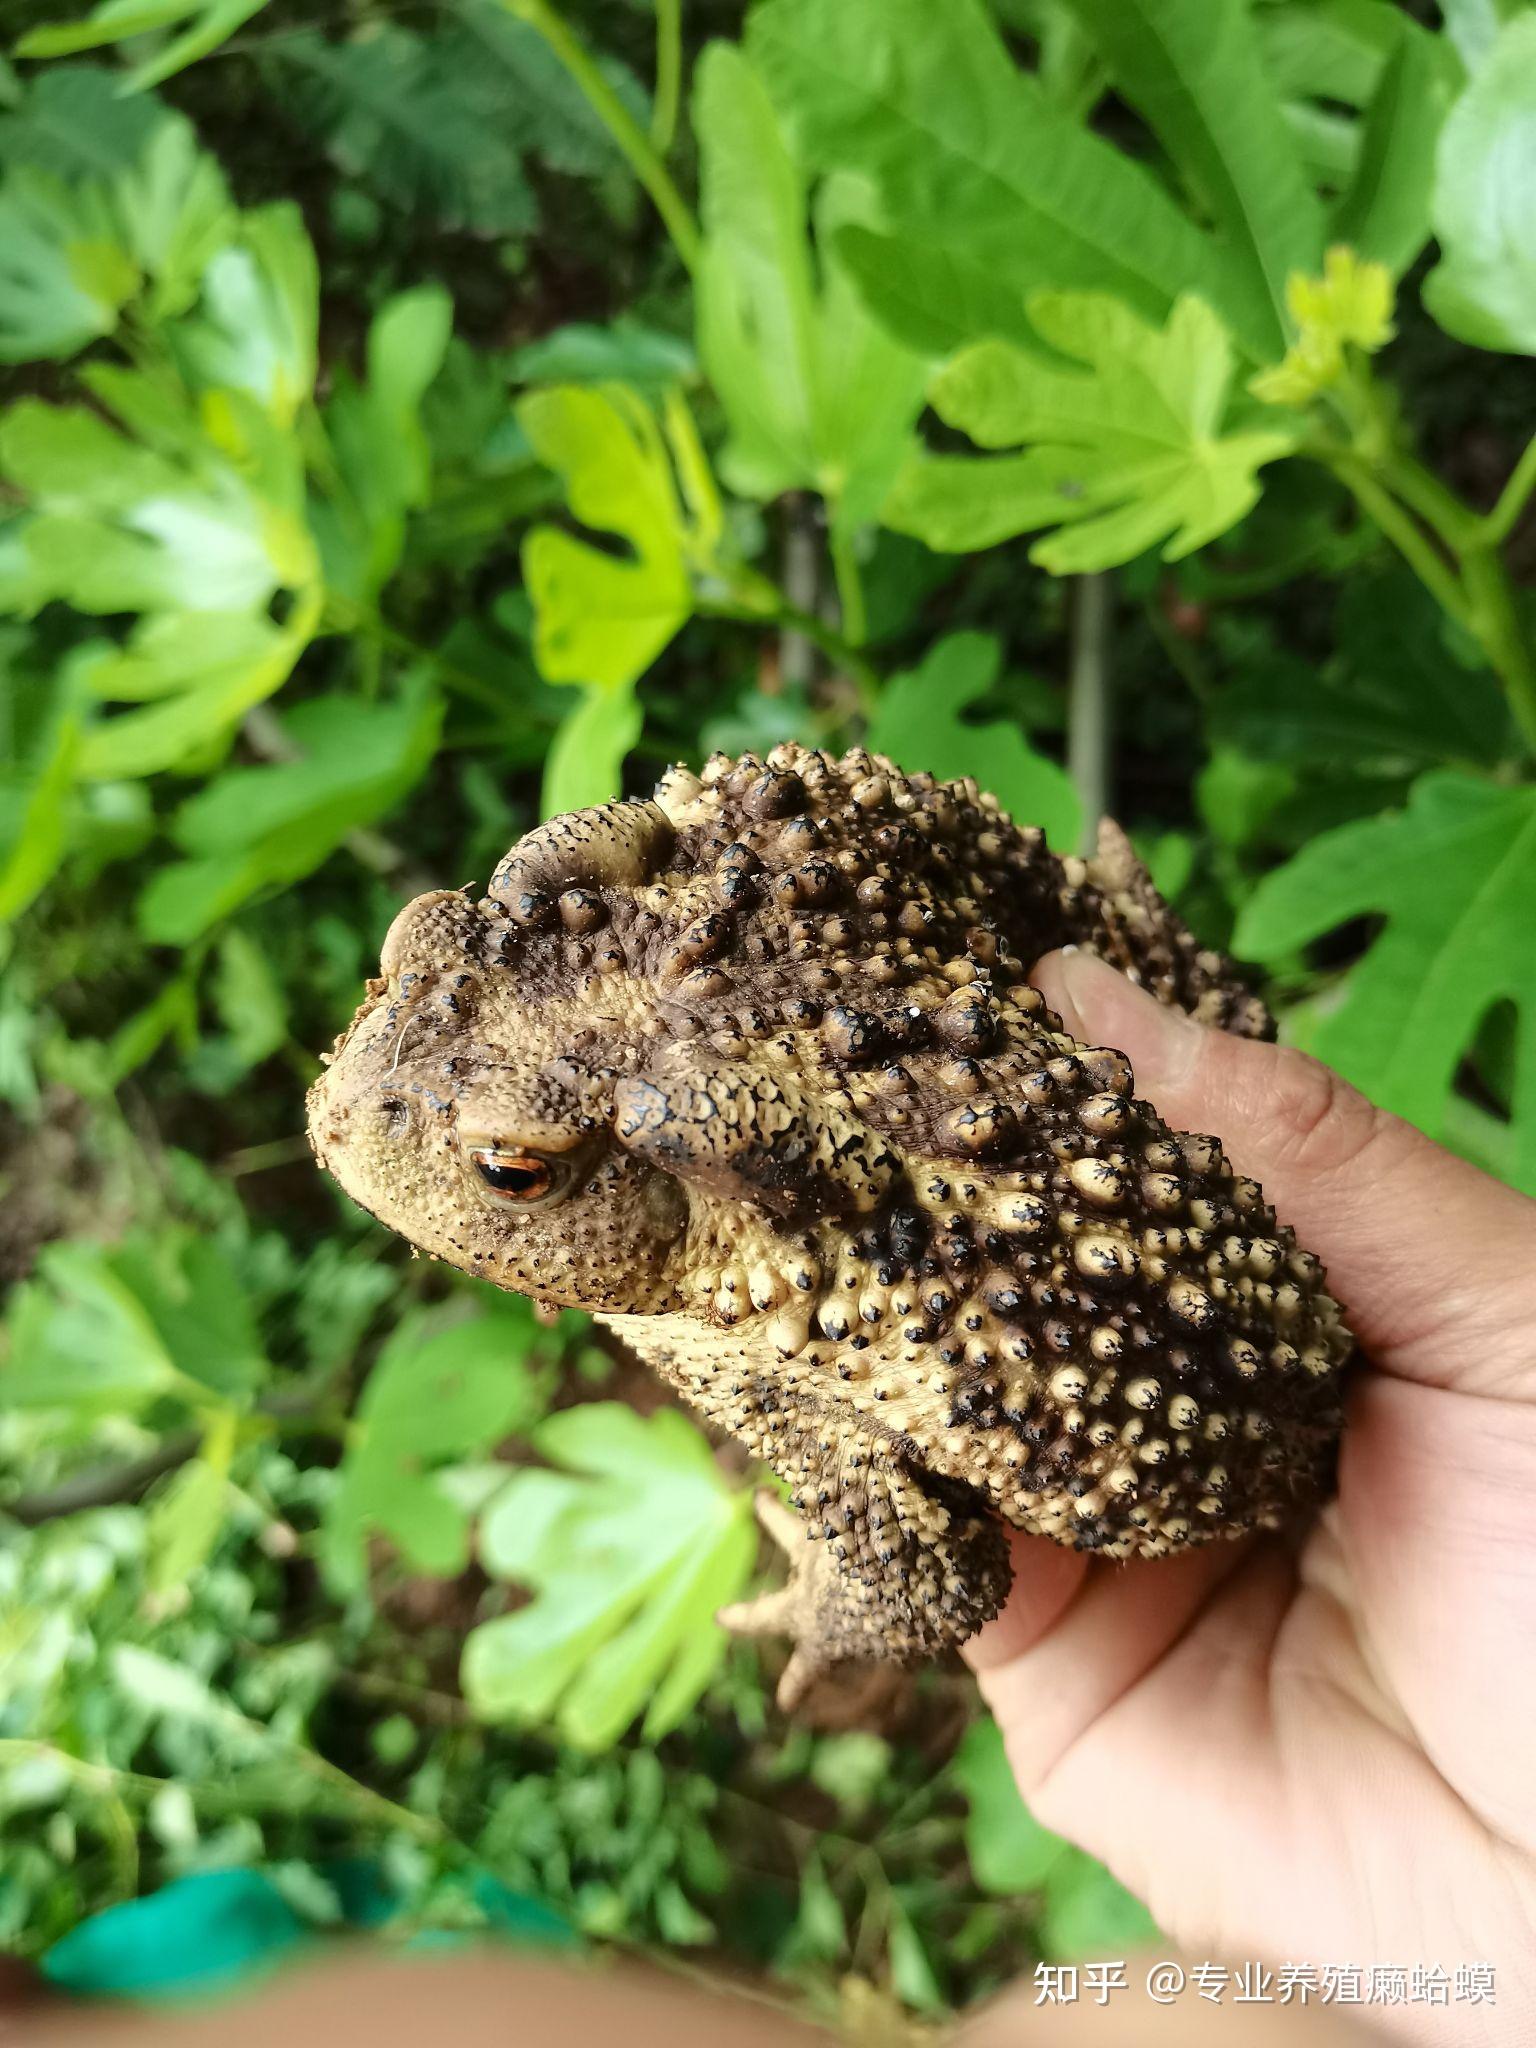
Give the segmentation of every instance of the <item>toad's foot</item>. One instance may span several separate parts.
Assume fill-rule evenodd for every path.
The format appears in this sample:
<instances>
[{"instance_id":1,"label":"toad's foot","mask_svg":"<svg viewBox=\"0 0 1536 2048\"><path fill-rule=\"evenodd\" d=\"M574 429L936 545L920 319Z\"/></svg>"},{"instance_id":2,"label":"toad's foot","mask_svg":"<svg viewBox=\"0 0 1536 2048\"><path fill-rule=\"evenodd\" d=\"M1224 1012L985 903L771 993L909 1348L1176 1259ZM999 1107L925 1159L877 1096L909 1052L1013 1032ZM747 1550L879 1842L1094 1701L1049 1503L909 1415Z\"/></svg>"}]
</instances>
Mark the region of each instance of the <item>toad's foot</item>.
<instances>
[{"instance_id":1,"label":"toad's foot","mask_svg":"<svg viewBox=\"0 0 1536 2048\"><path fill-rule=\"evenodd\" d=\"M863 1686L871 1665L912 1663L965 1640L1000 1607L1011 1577L1002 1531L988 1515L972 1512L968 1501L941 1502L906 1471L869 1472L865 1515L847 1518L843 1528L812 1528L772 1492L759 1492L755 1505L762 1527L790 1559L790 1577L784 1588L720 1610L722 1625L744 1636L788 1635L795 1646L776 1690L780 1709L793 1713L824 1680L843 1690Z\"/></svg>"}]
</instances>

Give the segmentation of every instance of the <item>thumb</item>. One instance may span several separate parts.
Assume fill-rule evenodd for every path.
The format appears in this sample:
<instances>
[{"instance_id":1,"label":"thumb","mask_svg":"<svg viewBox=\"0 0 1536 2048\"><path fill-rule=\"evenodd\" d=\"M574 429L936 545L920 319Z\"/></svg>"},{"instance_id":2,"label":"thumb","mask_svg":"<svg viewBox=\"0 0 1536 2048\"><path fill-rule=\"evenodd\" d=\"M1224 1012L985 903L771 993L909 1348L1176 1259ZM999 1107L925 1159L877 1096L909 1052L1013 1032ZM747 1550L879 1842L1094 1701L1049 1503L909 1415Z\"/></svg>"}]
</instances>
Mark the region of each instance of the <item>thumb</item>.
<instances>
[{"instance_id":1,"label":"thumb","mask_svg":"<svg viewBox=\"0 0 1536 2048\"><path fill-rule=\"evenodd\" d=\"M1378 1367L1424 1383L1536 1399L1536 1367L1524 1336L1536 1319L1536 1204L1446 1152L1402 1120L1379 1109L1322 1063L1297 1051L1204 1029L1182 1012L1165 1006L1091 954L1070 948L1043 958L1032 977L1074 1038L1119 1049L1132 1061L1137 1087L1173 1129L1217 1136L1236 1172L1259 1181L1280 1216L1327 1265L1330 1286Z\"/></svg>"}]
</instances>

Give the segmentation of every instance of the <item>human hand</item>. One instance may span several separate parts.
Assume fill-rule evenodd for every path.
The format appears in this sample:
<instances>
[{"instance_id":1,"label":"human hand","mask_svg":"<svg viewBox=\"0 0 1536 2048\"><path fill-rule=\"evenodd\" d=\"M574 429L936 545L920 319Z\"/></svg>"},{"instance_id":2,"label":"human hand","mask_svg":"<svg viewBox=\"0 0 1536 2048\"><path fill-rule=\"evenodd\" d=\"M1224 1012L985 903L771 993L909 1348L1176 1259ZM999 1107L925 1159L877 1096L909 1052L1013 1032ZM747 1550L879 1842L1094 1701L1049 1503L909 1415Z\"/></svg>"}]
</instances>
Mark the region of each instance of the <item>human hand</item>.
<instances>
[{"instance_id":1,"label":"human hand","mask_svg":"<svg viewBox=\"0 0 1536 2048\"><path fill-rule=\"evenodd\" d=\"M1269 1539L1211 1545L1167 1561L1097 1562L1020 1533L1014 1539L1015 1586L1003 1613L967 1647L1027 1802L1040 1820L1103 1859L1187 1954L1342 1964L1494 1964L1494 2005L1373 2005L1370 2016L1407 2039L1529 2041L1536 2021L1536 1206L1379 1110L1305 1055L1202 1030L1084 952L1049 955L1033 977L1074 1037L1127 1052L1141 1092L1176 1130L1219 1134L1236 1171L1259 1180L1282 1218L1323 1261L1365 1355L1348 1400L1338 1493L1297 1547Z\"/></svg>"}]
</instances>

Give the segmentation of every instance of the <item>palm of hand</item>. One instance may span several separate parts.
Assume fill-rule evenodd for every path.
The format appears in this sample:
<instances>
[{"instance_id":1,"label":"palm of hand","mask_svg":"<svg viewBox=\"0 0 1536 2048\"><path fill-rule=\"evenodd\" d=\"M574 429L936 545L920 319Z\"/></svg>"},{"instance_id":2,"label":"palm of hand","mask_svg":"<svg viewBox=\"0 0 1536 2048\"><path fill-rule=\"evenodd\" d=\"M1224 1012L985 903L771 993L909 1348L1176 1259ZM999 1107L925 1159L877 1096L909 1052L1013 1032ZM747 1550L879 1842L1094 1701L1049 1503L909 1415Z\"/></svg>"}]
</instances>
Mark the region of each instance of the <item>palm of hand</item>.
<instances>
[{"instance_id":1,"label":"palm of hand","mask_svg":"<svg viewBox=\"0 0 1536 2048\"><path fill-rule=\"evenodd\" d=\"M1238 1169L1255 1174L1329 1266L1369 1358L1351 1399L1337 1494L1297 1551L1274 1542L1212 1547L1169 1562L1113 1567L1018 1539L1014 1598L972 1652L1025 1794L1040 1819L1104 1858L1188 1954L1310 1962L1496 1965L1499 2034L1536 2008L1536 1745L1529 1734L1536 1683L1536 1207L1441 1153L1292 1054L1194 1035L1094 962L1047 963L1040 982L1077 1034L1122 1046L1175 1126L1222 1131ZM1397 2016L1432 2027L1433 2009L1418 2005Z\"/></svg>"}]
</instances>

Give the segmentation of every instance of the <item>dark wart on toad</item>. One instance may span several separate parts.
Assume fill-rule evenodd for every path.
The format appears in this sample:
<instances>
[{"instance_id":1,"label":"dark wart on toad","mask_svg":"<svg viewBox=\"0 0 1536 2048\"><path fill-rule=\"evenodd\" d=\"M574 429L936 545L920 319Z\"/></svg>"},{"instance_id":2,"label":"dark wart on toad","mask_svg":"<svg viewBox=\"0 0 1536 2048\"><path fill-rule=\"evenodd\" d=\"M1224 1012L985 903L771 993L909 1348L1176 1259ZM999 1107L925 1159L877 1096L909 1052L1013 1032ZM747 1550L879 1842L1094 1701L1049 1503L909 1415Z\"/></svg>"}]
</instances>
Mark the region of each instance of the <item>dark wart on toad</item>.
<instances>
[{"instance_id":1,"label":"dark wart on toad","mask_svg":"<svg viewBox=\"0 0 1536 2048\"><path fill-rule=\"evenodd\" d=\"M366 1000L309 1098L315 1154L358 1202L425 1252L541 1301L593 1311L709 1422L737 1437L785 1481L811 1544L794 1542L790 1585L723 1616L734 1629L794 1637L780 1700L793 1706L814 1679L852 1661L920 1659L966 1639L999 1609L1010 1579L1004 1524L1109 1558L1155 1557L1278 1522L1331 1483L1349 1336L1318 1265L1210 1137L1172 1133L1136 1093L1125 1056L1071 1040L1026 977L1037 956L1068 942L1090 949L1206 1024L1257 1037L1270 1029L1265 1010L1166 908L1119 830L1106 824L1093 860L1060 859L970 783L903 775L880 757L787 747L668 774L654 796L553 819L516 845L479 901L448 890L419 897L394 920Z\"/></svg>"}]
</instances>

